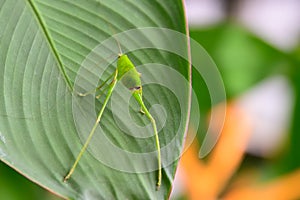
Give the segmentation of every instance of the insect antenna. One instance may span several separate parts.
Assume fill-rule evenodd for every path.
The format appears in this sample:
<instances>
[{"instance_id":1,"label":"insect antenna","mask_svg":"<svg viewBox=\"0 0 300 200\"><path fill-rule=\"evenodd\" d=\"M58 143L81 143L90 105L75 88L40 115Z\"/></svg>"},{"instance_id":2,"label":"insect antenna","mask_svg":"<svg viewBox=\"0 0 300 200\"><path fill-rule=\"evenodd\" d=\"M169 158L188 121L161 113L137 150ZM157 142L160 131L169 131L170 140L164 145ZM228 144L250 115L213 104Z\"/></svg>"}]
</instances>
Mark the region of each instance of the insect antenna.
<instances>
[{"instance_id":1,"label":"insect antenna","mask_svg":"<svg viewBox=\"0 0 300 200\"><path fill-rule=\"evenodd\" d=\"M113 36L117 33L116 32L111 23L109 23L106 19L107 25L108 23L109 28L111 31L113 35L112 36L116 42L118 46L119 50L119 56L122 55L123 55L123 54L120 43L117 38L116 38Z\"/></svg>"}]
</instances>

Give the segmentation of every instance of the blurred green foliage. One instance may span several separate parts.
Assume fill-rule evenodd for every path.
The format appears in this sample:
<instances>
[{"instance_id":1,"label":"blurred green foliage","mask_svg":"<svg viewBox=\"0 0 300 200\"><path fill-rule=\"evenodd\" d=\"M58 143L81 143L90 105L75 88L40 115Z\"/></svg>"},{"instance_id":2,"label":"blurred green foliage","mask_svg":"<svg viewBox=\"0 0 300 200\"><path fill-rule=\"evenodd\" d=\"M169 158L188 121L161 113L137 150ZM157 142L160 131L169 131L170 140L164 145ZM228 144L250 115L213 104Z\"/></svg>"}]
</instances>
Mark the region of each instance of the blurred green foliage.
<instances>
[{"instance_id":1,"label":"blurred green foliage","mask_svg":"<svg viewBox=\"0 0 300 200\"><path fill-rule=\"evenodd\" d=\"M3 200L22 200L26 199L31 200L39 199L48 200L56 200L60 199L37 185L33 183L12 169L4 164L5 163L0 162L0 199Z\"/></svg>"},{"instance_id":2,"label":"blurred green foliage","mask_svg":"<svg viewBox=\"0 0 300 200\"><path fill-rule=\"evenodd\" d=\"M228 22L217 26L206 29L191 28L190 33L191 37L201 44L212 57L220 71L224 82L228 98L236 96L240 94L267 76L273 75L275 73L285 73L288 55L285 53L273 47L259 38L255 36L238 24Z\"/></svg>"},{"instance_id":3,"label":"blurred green foliage","mask_svg":"<svg viewBox=\"0 0 300 200\"><path fill-rule=\"evenodd\" d=\"M299 152L300 140L300 128L299 124L300 114L300 68L299 70L300 64L300 55L294 54L297 57L292 57L291 61L293 68L293 73L291 73L291 80L293 84L294 88L295 96L295 104L293 116L293 120L291 126L289 144L286 151L283 155L283 158L281 162L281 168L283 172L290 171L300 167L300 156Z\"/></svg>"},{"instance_id":4,"label":"blurred green foliage","mask_svg":"<svg viewBox=\"0 0 300 200\"><path fill-rule=\"evenodd\" d=\"M190 32L190 36L200 44L201 44L212 58L221 74L225 87L227 98L231 99L241 94L255 84L268 76L278 73L285 73L287 63L286 62L287 55L273 47L264 41L257 37L241 26L232 22L224 22L224 23L204 29L204 28L191 27ZM202 141L206 133L207 128L206 117L212 105L211 105L209 93L205 83L200 74L195 70L193 70L193 88L196 92L200 107L201 117L200 128L198 132L198 139ZM198 56L198 52L192 52L192 57Z\"/></svg>"}]
</instances>

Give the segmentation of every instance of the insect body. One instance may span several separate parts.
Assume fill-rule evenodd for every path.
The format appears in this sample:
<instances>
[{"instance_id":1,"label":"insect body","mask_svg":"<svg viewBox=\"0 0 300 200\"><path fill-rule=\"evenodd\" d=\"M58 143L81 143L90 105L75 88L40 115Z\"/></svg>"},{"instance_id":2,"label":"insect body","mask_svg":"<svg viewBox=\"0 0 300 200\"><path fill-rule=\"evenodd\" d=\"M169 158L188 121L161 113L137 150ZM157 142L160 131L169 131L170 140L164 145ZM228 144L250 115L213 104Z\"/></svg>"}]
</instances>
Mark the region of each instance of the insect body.
<instances>
[{"instance_id":1,"label":"insect body","mask_svg":"<svg viewBox=\"0 0 300 200\"><path fill-rule=\"evenodd\" d=\"M100 121L105 108L118 81L121 81L125 87L129 89L134 97L141 107L141 112L145 114L151 122L155 136L157 150L158 164L158 170L157 191L161 184L161 179L162 175L161 170L161 157L159 139L155 120L154 119L144 104L142 96L142 87L140 78L141 74L137 71L135 67L126 54L119 54L117 62L117 68L113 74L113 78L111 82L108 87L107 94L101 110L100 110L95 123L85 143L75 161L68 174L64 177L64 181L66 181L70 178L83 154L88 146L88 145L91 140ZM104 85L102 84L94 90L94 92L99 89ZM79 95L84 96L91 93L89 92L84 94Z\"/></svg>"}]
</instances>

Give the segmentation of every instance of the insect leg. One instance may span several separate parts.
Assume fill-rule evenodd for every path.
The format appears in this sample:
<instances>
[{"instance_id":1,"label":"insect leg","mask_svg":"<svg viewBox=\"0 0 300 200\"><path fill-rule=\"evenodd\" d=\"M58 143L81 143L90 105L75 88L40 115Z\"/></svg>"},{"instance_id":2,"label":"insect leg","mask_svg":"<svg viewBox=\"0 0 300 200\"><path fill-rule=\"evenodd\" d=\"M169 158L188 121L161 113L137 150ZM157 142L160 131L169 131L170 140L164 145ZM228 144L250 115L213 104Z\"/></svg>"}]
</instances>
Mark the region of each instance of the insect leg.
<instances>
[{"instance_id":1,"label":"insect leg","mask_svg":"<svg viewBox=\"0 0 300 200\"><path fill-rule=\"evenodd\" d=\"M101 119L102 115L107 104L110 98L115 86L117 82L117 77L118 71L116 70L114 74L113 73L114 77L111 83L110 84L107 94L107 95L99 113L95 123L84 145L78 155L75 161L67 175L64 177L63 181L65 182L70 178L74 171L78 163L82 156L89 144Z\"/></svg>"},{"instance_id":2,"label":"insect leg","mask_svg":"<svg viewBox=\"0 0 300 200\"><path fill-rule=\"evenodd\" d=\"M103 82L97 87L94 89L85 93L81 93L77 92L78 95L81 96L87 96L87 95L95 93L96 91L101 89L114 75L114 73L111 75Z\"/></svg>"},{"instance_id":3,"label":"insect leg","mask_svg":"<svg viewBox=\"0 0 300 200\"><path fill-rule=\"evenodd\" d=\"M147 117L148 117L152 124L153 129L155 136L156 145L157 149L158 165L158 178L156 186L156 190L159 190L160 186L161 186L162 172L161 156L160 145L157 129L155 120L150 113L144 104L143 100L142 99L142 95L141 90L137 90L133 92L133 95L139 104L140 104L141 108Z\"/></svg>"},{"instance_id":4,"label":"insect leg","mask_svg":"<svg viewBox=\"0 0 300 200\"><path fill-rule=\"evenodd\" d=\"M142 107L141 107L139 111L143 116L145 113Z\"/></svg>"}]
</instances>

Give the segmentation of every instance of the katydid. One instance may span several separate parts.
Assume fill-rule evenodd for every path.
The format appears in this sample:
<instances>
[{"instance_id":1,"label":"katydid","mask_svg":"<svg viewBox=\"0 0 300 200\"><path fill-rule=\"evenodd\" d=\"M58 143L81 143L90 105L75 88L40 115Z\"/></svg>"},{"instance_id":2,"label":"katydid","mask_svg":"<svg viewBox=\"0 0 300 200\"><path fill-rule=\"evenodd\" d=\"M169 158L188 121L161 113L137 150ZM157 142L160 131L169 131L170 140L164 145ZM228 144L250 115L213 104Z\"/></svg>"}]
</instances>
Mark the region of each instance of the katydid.
<instances>
[{"instance_id":1,"label":"katydid","mask_svg":"<svg viewBox=\"0 0 300 200\"><path fill-rule=\"evenodd\" d=\"M141 112L151 121L155 137L157 151L158 173L156 188L158 190L161 184L162 175L161 162L161 156L159 139L155 120L150 113L146 107L143 101L141 80L140 78L141 74L137 71L134 65L130 60L127 55L120 53L117 60L117 67L115 71L109 78L112 78L112 80L108 86L107 91L106 97L92 129L90 132L88 137L77 157L69 172L64 178L64 182L70 178L74 171L78 163L89 144L101 119L105 108L107 104L118 81L121 81L127 89L131 92L133 96L141 107ZM109 79L108 79L94 90L90 92L84 94L80 94L81 96L85 96L91 93L95 92L101 88Z\"/></svg>"}]
</instances>

